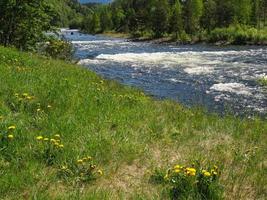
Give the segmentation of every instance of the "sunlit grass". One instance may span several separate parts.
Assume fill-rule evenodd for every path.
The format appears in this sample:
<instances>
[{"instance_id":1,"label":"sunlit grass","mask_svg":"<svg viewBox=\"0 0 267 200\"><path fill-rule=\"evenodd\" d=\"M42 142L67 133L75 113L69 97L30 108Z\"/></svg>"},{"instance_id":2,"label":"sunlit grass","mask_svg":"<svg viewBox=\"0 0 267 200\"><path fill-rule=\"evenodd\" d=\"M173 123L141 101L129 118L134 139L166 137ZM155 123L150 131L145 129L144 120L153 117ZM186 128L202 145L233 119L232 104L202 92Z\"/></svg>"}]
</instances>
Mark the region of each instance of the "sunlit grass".
<instances>
[{"instance_id":1,"label":"sunlit grass","mask_svg":"<svg viewBox=\"0 0 267 200\"><path fill-rule=\"evenodd\" d=\"M170 197L164 186L152 184L149 180L154 173L155 169L172 167L175 163L193 163L197 161L202 166L218 165L221 174L218 181L224 186L224 196L228 199L257 199L264 198L266 194L266 163L267 125L266 121L258 119L243 120L230 116L222 118L214 114L208 114L201 109L187 109L176 103L169 101L155 101L138 90L122 86L113 81L104 80L92 72L81 67L59 61L51 60L5 48L0 47L0 131L1 135L0 174L0 198L5 199L110 199L165 199ZM92 162L82 160L89 156L93 158ZM86 171L92 167L95 171Z\"/></svg>"}]
</instances>

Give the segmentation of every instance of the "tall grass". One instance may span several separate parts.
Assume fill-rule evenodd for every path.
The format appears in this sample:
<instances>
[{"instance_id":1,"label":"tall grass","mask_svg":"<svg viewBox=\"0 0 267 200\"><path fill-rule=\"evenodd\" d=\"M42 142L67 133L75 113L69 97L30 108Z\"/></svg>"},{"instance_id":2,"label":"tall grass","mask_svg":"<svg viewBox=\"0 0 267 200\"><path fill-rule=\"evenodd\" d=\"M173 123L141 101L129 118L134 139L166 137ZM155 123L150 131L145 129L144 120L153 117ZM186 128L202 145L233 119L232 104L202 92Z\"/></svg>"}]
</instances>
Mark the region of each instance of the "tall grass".
<instances>
[{"instance_id":1,"label":"tall grass","mask_svg":"<svg viewBox=\"0 0 267 200\"><path fill-rule=\"evenodd\" d=\"M176 103L169 101L156 101L144 95L141 91L120 85L113 81L104 80L92 72L79 66L73 65L60 61L46 59L29 53L23 53L10 49L0 47L0 131L1 135L0 160L0 199L168 199L169 195L165 187L153 184L148 181L156 168L167 168L177 163L192 163L196 161L204 168L211 164L216 164L220 170L221 174L219 181L224 187L224 196L228 199L264 199L266 195L266 163L267 125L266 121L258 119L243 120L230 116L222 118L214 114L208 114L201 109L188 109ZM77 166L81 159L87 156L91 156L97 169L103 170L103 175L92 178L91 174L84 178L87 173L83 167ZM39 141L40 137L52 139L60 134L60 142L64 147L56 150L52 150ZM66 166L71 170L72 176L64 172L62 177L62 171ZM15 125L15 129L9 128ZM13 134L13 138L8 137Z\"/></svg>"}]
</instances>

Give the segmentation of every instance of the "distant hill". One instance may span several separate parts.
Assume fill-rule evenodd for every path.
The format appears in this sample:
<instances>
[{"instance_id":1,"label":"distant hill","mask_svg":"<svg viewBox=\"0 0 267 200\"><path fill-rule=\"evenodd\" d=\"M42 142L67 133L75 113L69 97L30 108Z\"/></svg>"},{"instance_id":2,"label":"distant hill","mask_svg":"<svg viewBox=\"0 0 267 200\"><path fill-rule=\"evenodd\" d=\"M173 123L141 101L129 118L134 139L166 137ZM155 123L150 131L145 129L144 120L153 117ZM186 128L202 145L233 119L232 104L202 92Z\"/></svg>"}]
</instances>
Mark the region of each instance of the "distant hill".
<instances>
[{"instance_id":1,"label":"distant hill","mask_svg":"<svg viewBox=\"0 0 267 200\"><path fill-rule=\"evenodd\" d=\"M80 0L80 3L84 4L85 3L108 3L112 1L110 0Z\"/></svg>"}]
</instances>

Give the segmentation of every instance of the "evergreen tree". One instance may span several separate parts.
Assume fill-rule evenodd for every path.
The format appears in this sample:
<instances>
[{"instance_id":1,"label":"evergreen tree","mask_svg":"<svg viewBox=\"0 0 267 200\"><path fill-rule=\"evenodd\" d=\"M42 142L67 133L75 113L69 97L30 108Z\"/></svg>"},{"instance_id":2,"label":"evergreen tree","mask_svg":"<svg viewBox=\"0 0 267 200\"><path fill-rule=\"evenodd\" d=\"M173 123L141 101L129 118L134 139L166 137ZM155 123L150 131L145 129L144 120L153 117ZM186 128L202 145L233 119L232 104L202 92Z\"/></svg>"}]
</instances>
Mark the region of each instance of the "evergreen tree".
<instances>
[{"instance_id":1,"label":"evergreen tree","mask_svg":"<svg viewBox=\"0 0 267 200\"><path fill-rule=\"evenodd\" d=\"M200 26L200 20L203 13L203 1L201 0L187 0L186 3L186 8L185 12L186 24L185 23L186 31L187 33L192 34L199 30Z\"/></svg>"},{"instance_id":2,"label":"evergreen tree","mask_svg":"<svg viewBox=\"0 0 267 200\"><path fill-rule=\"evenodd\" d=\"M252 9L252 5L251 0L234 0L233 4L234 6L234 20L240 24L249 24L250 22Z\"/></svg>"},{"instance_id":3,"label":"evergreen tree","mask_svg":"<svg viewBox=\"0 0 267 200\"><path fill-rule=\"evenodd\" d=\"M152 29L156 38L160 37L167 31L168 25L168 12L169 14L168 4L167 0L158 0L153 8L151 9L152 13Z\"/></svg>"},{"instance_id":4,"label":"evergreen tree","mask_svg":"<svg viewBox=\"0 0 267 200\"><path fill-rule=\"evenodd\" d=\"M110 12L107 8L104 7L100 12L100 24L101 32L104 32L108 30L111 30L113 25L112 20L112 16Z\"/></svg>"},{"instance_id":5,"label":"evergreen tree","mask_svg":"<svg viewBox=\"0 0 267 200\"><path fill-rule=\"evenodd\" d=\"M179 33L180 35L183 30L183 26L182 13L182 8L180 3L179 0L176 0L176 1L173 6L170 20L170 31L174 33L175 33L175 37L177 40Z\"/></svg>"},{"instance_id":6,"label":"evergreen tree","mask_svg":"<svg viewBox=\"0 0 267 200\"><path fill-rule=\"evenodd\" d=\"M201 20L201 24L203 28L208 30L208 32L215 28L216 26L216 2L213 0L206 0L204 4L204 10L203 15Z\"/></svg>"}]
</instances>

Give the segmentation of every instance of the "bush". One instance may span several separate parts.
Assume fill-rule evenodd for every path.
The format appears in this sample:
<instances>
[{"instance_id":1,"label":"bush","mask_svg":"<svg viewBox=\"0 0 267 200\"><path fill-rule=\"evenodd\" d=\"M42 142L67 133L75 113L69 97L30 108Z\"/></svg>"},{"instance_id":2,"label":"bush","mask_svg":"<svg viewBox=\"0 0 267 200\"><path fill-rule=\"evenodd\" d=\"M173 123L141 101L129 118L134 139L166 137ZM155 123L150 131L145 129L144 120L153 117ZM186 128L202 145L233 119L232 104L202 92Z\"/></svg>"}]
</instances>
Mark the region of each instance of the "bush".
<instances>
[{"instance_id":1,"label":"bush","mask_svg":"<svg viewBox=\"0 0 267 200\"><path fill-rule=\"evenodd\" d=\"M44 55L57 59L66 60L70 61L72 59L73 53L73 49L72 45L68 41L52 38L45 44L43 49L42 50Z\"/></svg>"}]
</instances>

